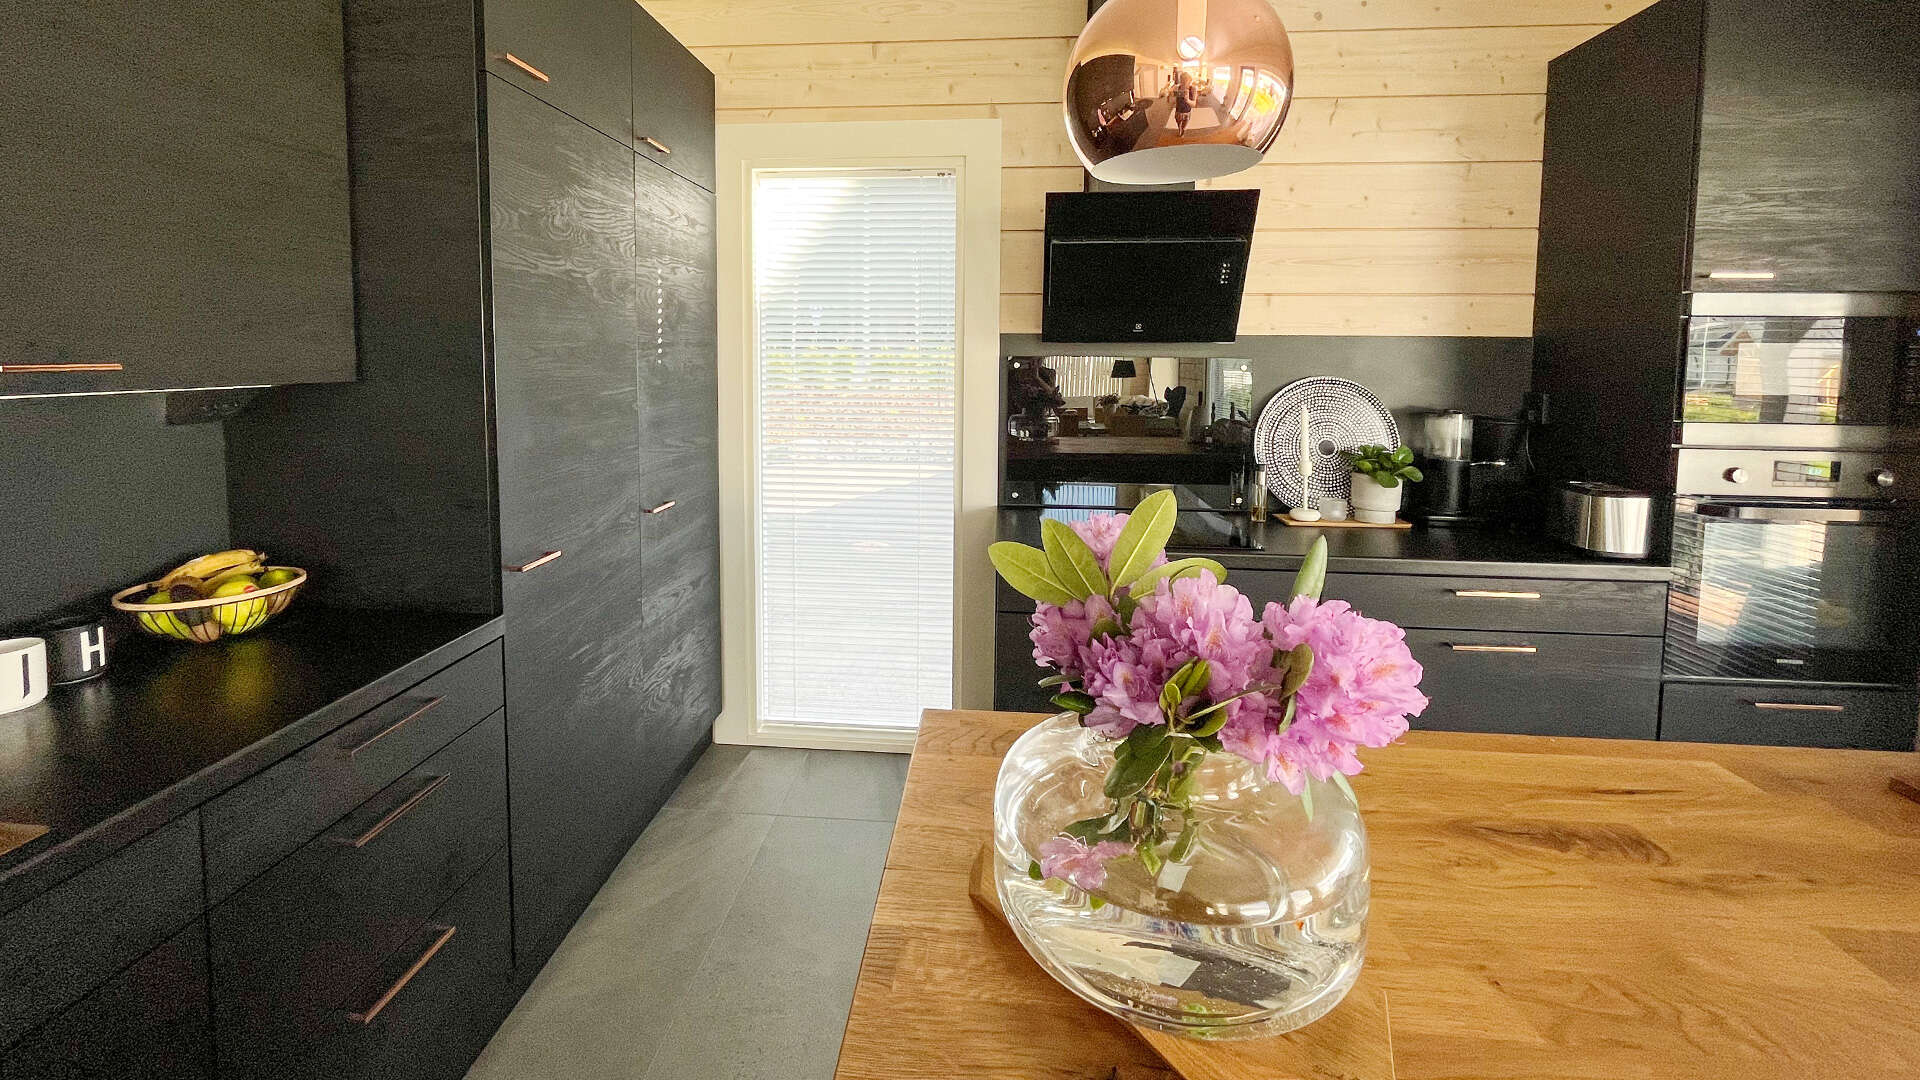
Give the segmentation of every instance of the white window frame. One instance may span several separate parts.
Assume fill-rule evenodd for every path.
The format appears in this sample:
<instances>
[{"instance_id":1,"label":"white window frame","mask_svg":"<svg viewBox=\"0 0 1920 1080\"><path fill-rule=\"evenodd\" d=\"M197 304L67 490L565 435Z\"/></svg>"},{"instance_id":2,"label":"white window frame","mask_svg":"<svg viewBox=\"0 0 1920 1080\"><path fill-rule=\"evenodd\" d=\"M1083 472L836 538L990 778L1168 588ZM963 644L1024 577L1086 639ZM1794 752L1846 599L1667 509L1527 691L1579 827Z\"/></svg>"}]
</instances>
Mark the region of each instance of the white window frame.
<instances>
[{"instance_id":1,"label":"white window frame","mask_svg":"<svg viewBox=\"0 0 1920 1080\"><path fill-rule=\"evenodd\" d=\"M994 539L997 497L1001 159L1001 122L997 119L934 120L720 125L716 141L719 442L723 710L714 725L714 740L722 743L897 752L910 752L916 731L759 722L756 642L758 585L753 549L760 525L751 495L757 488L754 420L759 414L754 366L757 350L751 250L753 173L757 170L830 169L948 169L956 173L958 200L958 318L954 634L955 708L992 707L994 578L985 550Z\"/></svg>"}]
</instances>

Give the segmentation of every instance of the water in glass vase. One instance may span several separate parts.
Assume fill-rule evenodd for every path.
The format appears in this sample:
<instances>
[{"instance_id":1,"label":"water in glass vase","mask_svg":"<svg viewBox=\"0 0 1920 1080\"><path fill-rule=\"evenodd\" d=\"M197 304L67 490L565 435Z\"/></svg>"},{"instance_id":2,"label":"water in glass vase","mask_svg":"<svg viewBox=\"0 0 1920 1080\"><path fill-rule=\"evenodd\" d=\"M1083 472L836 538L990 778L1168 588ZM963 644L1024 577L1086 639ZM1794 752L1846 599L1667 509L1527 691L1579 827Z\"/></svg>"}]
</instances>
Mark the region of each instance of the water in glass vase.
<instances>
[{"instance_id":1,"label":"water in glass vase","mask_svg":"<svg viewBox=\"0 0 1920 1080\"><path fill-rule=\"evenodd\" d=\"M1002 766L995 798L997 891L1008 920L1028 952L1058 980L1092 1003L1128 1021L1197 1037L1217 1039L1261 1037L1295 1029L1322 1016L1340 1001L1362 968L1368 898L1366 832L1346 787L1312 780L1305 799L1266 779L1261 767L1225 753L1210 753L1197 764L1190 807L1163 824L1169 837L1191 830L1194 839L1183 851L1177 840L1161 847L1158 867L1134 853L1082 858L1067 880L1034 877L1037 866L1072 823L1112 812L1116 803L1103 789L1117 743L1082 728L1068 713L1035 727L1014 744Z\"/></svg>"}]
</instances>

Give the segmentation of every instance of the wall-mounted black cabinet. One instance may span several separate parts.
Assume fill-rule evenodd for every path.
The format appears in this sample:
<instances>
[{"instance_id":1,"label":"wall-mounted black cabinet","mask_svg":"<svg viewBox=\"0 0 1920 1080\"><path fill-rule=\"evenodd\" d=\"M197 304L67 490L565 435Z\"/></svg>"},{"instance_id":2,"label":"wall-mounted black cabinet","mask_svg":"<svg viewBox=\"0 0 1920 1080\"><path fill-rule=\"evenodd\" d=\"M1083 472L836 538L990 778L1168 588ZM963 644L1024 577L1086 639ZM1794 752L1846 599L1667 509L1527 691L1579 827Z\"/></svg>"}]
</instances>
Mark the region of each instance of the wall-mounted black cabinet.
<instances>
[{"instance_id":1,"label":"wall-mounted black cabinet","mask_svg":"<svg viewBox=\"0 0 1920 1080\"><path fill-rule=\"evenodd\" d=\"M632 143L637 154L712 192L715 187L714 79L701 62L644 10L635 5L631 18L632 52Z\"/></svg>"},{"instance_id":2,"label":"wall-mounted black cabinet","mask_svg":"<svg viewBox=\"0 0 1920 1080\"><path fill-rule=\"evenodd\" d=\"M341 0L274 0L236 5L215 0L165 0L143 6L82 0L74 3L9 5L0 26L12 63L5 109L0 111L0 204L9 208L6 242L0 248L0 396L346 381L356 376ZM35 371L45 365L79 370Z\"/></svg>"},{"instance_id":3,"label":"wall-mounted black cabinet","mask_svg":"<svg viewBox=\"0 0 1920 1080\"><path fill-rule=\"evenodd\" d=\"M622 144L632 146L631 37L627 9L634 5L603 0L484 0L486 70Z\"/></svg>"}]
</instances>

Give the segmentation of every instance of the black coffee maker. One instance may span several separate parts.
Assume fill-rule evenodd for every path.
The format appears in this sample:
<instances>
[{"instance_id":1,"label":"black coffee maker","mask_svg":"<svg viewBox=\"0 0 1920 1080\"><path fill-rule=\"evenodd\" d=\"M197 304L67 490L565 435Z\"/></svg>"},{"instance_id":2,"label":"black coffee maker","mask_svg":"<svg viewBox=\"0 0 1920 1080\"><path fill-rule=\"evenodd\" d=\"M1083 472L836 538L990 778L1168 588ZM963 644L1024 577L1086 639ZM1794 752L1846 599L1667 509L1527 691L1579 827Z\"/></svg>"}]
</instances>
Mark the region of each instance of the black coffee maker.
<instances>
[{"instance_id":1,"label":"black coffee maker","mask_svg":"<svg viewBox=\"0 0 1920 1080\"><path fill-rule=\"evenodd\" d=\"M1410 489L1409 516L1436 525L1474 525L1510 521L1523 511L1530 483L1523 421L1514 418L1472 415L1450 409L1413 413L1410 438L1424 480Z\"/></svg>"}]
</instances>

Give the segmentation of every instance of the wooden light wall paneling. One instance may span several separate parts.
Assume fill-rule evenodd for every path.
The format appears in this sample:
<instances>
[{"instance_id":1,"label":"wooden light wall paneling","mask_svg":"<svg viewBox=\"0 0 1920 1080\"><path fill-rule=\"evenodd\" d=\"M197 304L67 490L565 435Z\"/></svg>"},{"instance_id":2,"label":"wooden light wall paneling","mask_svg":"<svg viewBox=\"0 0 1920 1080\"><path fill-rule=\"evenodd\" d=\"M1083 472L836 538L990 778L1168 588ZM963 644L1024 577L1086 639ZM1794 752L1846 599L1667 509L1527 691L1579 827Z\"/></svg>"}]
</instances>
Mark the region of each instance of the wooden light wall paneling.
<instances>
[{"instance_id":1,"label":"wooden light wall paneling","mask_svg":"<svg viewBox=\"0 0 1920 1080\"><path fill-rule=\"evenodd\" d=\"M1316 3L1276 0L1293 38L1299 78L1291 114L1265 165L1214 184L1261 189L1262 202L1241 332L1526 335L1529 331L1547 61L1653 0L1378 0ZM1081 190L1082 175L1064 134L1057 102L1073 37L1084 24L1085 0L653 0L646 7L717 72L720 123L994 117L1003 125L1002 330L1019 333L1038 329L1044 193Z\"/></svg>"}]
</instances>

